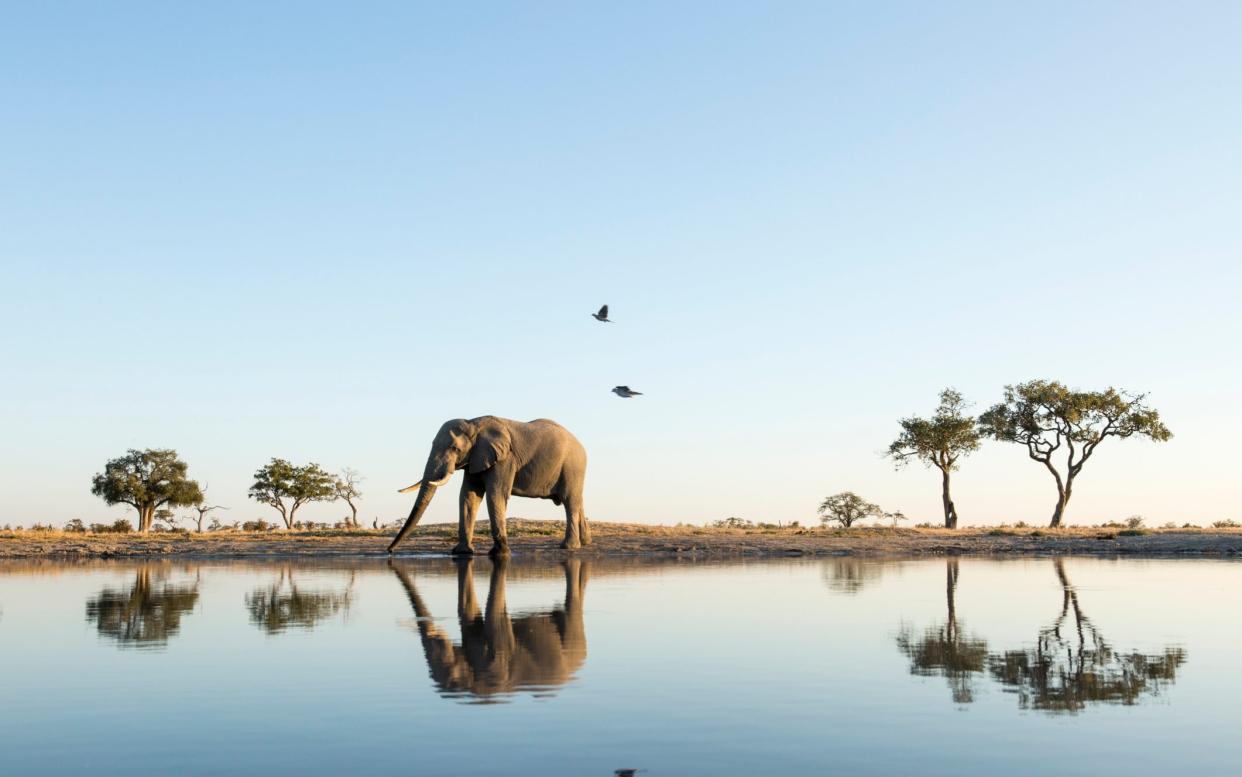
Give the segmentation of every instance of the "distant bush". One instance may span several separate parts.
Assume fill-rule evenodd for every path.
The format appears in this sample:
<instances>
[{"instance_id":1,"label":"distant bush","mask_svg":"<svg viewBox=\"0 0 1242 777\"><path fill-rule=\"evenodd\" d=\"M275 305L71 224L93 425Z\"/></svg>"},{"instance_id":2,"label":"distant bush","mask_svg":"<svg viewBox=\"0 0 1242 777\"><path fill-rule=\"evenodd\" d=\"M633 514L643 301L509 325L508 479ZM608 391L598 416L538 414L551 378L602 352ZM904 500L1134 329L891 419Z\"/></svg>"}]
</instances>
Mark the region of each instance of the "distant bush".
<instances>
[{"instance_id":1,"label":"distant bush","mask_svg":"<svg viewBox=\"0 0 1242 777\"><path fill-rule=\"evenodd\" d=\"M265 532L273 530L276 524L272 524L262 519L257 519L252 521L246 521L241 524L241 530L249 532Z\"/></svg>"},{"instance_id":2,"label":"distant bush","mask_svg":"<svg viewBox=\"0 0 1242 777\"><path fill-rule=\"evenodd\" d=\"M65 532L74 533L84 533L88 530L81 519L73 519L66 523L64 530Z\"/></svg>"},{"instance_id":3,"label":"distant bush","mask_svg":"<svg viewBox=\"0 0 1242 777\"><path fill-rule=\"evenodd\" d=\"M1014 524L1014 528L1024 529L1025 528L1029 528L1029 524L1024 521L1019 521Z\"/></svg>"},{"instance_id":4,"label":"distant bush","mask_svg":"<svg viewBox=\"0 0 1242 777\"><path fill-rule=\"evenodd\" d=\"M90 531L93 533L128 533L133 532L133 524L128 520L124 519L120 519L111 524L101 524L95 523L90 525Z\"/></svg>"},{"instance_id":5,"label":"distant bush","mask_svg":"<svg viewBox=\"0 0 1242 777\"><path fill-rule=\"evenodd\" d=\"M929 522L923 522L915 524L914 528L919 529L928 529L937 528L935 525Z\"/></svg>"},{"instance_id":6,"label":"distant bush","mask_svg":"<svg viewBox=\"0 0 1242 777\"><path fill-rule=\"evenodd\" d=\"M1143 527L1144 523L1144 517L1140 515L1134 514L1125 519L1124 524L1127 529L1138 529Z\"/></svg>"},{"instance_id":7,"label":"distant bush","mask_svg":"<svg viewBox=\"0 0 1242 777\"><path fill-rule=\"evenodd\" d=\"M56 528L49 524L35 523L30 527L30 531L54 531Z\"/></svg>"},{"instance_id":8,"label":"distant bush","mask_svg":"<svg viewBox=\"0 0 1242 777\"><path fill-rule=\"evenodd\" d=\"M755 526L753 522L737 517L731 517L714 521L710 525L714 528L735 528L739 529L754 528Z\"/></svg>"},{"instance_id":9,"label":"distant bush","mask_svg":"<svg viewBox=\"0 0 1242 777\"><path fill-rule=\"evenodd\" d=\"M1174 529L1178 528L1175 522L1170 521L1163 524L1161 528L1166 529Z\"/></svg>"},{"instance_id":10,"label":"distant bush","mask_svg":"<svg viewBox=\"0 0 1242 777\"><path fill-rule=\"evenodd\" d=\"M1213 522L1212 525L1213 528L1242 528L1242 524L1230 519L1226 519Z\"/></svg>"},{"instance_id":11,"label":"distant bush","mask_svg":"<svg viewBox=\"0 0 1242 777\"><path fill-rule=\"evenodd\" d=\"M1117 532L1118 536L1144 536L1150 533L1148 530L1140 528L1128 528Z\"/></svg>"}]
</instances>

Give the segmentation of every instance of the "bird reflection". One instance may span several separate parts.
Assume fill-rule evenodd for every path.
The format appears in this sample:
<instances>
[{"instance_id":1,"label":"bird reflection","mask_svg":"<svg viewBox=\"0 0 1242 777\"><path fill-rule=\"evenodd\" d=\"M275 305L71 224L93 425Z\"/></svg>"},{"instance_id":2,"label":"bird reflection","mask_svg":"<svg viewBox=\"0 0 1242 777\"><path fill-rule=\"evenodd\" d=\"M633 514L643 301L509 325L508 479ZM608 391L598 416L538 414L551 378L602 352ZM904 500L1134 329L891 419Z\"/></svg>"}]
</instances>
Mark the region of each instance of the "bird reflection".
<instances>
[{"instance_id":1,"label":"bird reflection","mask_svg":"<svg viewBox=\"0 0 1242 777\"><path fill-rule=\"evenodd\" d=\"M474 589L473 559L457 559L457 605L462 643L456 644L436 624L416 586L411 568L390 564L408 597L417 618L417 626L430 674L441 695L477 703L503 701L503 696L523 690L550 696L556 688L568 682L586 659L586 643L583 622L583 597L588 575L588 563L576 559L562 562L565 584L564 606L547 611L510 618L506 598L507 559L493 560L486 608L481 614Z\"/></svg>"},{"instance_id":2,"label":"bird reflection","mask_svg":"<svg viewBox=\"0 0 1242 777\"><path fill-rule=\"evenodd\" d=\"M1077 591L1068 578L1062 558L1052 562L1063 593L1060 613L1051 624L1039 630L1034 646L989 653L986 641L967 634L957 618L955 599L959 563L951 558L947 563L946 599L948 614L946 623L929 629L917 637L907 628L897 635L897 647L910 659L911 673L926 676L944 676L948 681L956 703L972 702L974 681L987 675L1007 691L1017 694L1019 707L1050 713L1076 713L1091 704L1104 703L1134 705L1145 696L1155 696L1175 681L1178 668L1186 661L1186 653L1181 647L1166 647L1159 653L1121 652L1114 649L1084 612Z\"/></svg>"},{"instance_id":3,"label":"bird reflection","mask_svg":"<svg viewBox=\"0 0 1242 777\"><path fill-rule=\"evenodd\" d=\"M171 584L165 578L168 568L155 565L145 565L137 569L134 584L127 590L107 588L86 602L86 619L96 624L99 634L115 639L121 647L161 648L178 633L183 615L193 610L199 599L199 584L197 578L193 583Z\"/></svg>"},{"instance_id":4,"label":"bird reflection","mask_svg":"<svg viewBox=\"0 0 1242 777\"><path fill-rule=\"evenodd\" d=\"M258 589L247 595L245 599L251 622L269 634L277 634L290 628L311 629L321 621L334 616L349 607L353 592L354 574L351 573L348 587L342 591L307 590L299 586L294 577L292 569L287 565L282 567L278 581L269 587Z\"/></svg>"}]
</instances>

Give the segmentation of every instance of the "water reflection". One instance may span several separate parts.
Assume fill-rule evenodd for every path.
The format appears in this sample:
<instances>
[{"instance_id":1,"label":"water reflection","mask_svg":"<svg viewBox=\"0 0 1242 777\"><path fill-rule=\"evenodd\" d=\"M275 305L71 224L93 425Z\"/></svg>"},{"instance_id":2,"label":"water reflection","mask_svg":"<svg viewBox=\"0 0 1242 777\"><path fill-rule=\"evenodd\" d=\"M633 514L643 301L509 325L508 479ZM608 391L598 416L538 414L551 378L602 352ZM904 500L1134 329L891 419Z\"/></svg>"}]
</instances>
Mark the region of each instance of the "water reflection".
<instances>
[{"instance_id":1,"label":"water reflection","mask_svg":"<svg viewBox=\"0 0 1242 777\"><path fill-rule=\"evenodd\" d=\"M278 580L270 587L257 589L246 596L245 601L252 623L269 634L278 634L290 628L310 629L320 622L348 609L352 598L356 572L350 572L348 587L341 591L307 590L297 584L292 567L285 564L280 570Z\"/></svg>"},{"instance_id":2,"label":"water reflection","mask_svg":"<svg viewBox=\"0 0 1242 777\"><path fill-rule=\"evenodd\" d=\"M876 562L852 557L846 557L827 562L822 566L821 575L825 585L834 592L849 594L856 594L869 584L879 580L884 572L885 566Z\"/></svg>"},{"instance_id":3,"label":"water reflection","mask_svg":"<svg viewBox=\"0 0 1242 777\"><path fill-rule=\"evenodd\" d=\"M506 590L509 562L499 558L492 563L486 608L481 614L474 588L472 559L457 560L457 609L462 644L455 644L436 624L415 583L413 568L392 563L392 570L404 588L417 618L418 629L431 677L442 695L482 703L503 701L502 696L518 691L530 691L540 695L552 695L556 688L568 682L586 659L586 643L583 622L583 599L590 563L576 559L561 562L565 583L564 605L550 610L511 618L507 607Z\"/></svg>"},{"instance_id":4,"label":"water reflection","mask_svg":"<svg viewBox=\"0 0 1242 777\"><path fill-rule=\"evenodd\" d=\"M169 638L178 633L183 615L193 610L199 599L199 583L197 579L191 584L173 584L166 581L167 567L160 565L143 565L136 570L134 584L127 590L106 587L97 595L86 602L86 619L95 623L99 634L116 640L121 647L158 648L165 646Z\"/></svg>"},{"instance_id":5,"label":"water reflection","mask_svg":"<svg viewBox=\"0 0 1242 777\"><path fill-rule=\"evenodd\" d=\"M903 629L897 638L898 648L911 660L911 673L923 676L944 676L948 682L954 702L963 704L973 702L973 678L985 669L988 656L986 641L966 633L964 626L957 621L956 590L960 563L955 559L949 559L946 565L946 589L947 617L944 623L929 628L916 637L910 629Z\"/></svg>"},{"instance_id":6,"label":"water reflection","mask_svg":"<svg viewBox=\"0 0 1242 777\"><path fill-rule=\"evenodd\" d=\"M1062 558L1051 562L1062 591L1061 610L1051 623L1039 630L1034 645L991 653L985 640L966 634L956 618L957 559L946 561L946 603L948 615L945 623L928 629L918 638L907 628L898 634L897 646L910 660L911 673L924 676L944 676L949 683L955 703L970 703L973 699L972 682L985 674L1018 697L1019 708L1054 713L1075 713L1094 703L1134 705L1145 695L1156 696L1176 680L1177 670L1187 659L1183 648L1172 645L1155 654L1115 650L1083 610L1078 592L1069 580Z\"/></svg>"}]
</instances>

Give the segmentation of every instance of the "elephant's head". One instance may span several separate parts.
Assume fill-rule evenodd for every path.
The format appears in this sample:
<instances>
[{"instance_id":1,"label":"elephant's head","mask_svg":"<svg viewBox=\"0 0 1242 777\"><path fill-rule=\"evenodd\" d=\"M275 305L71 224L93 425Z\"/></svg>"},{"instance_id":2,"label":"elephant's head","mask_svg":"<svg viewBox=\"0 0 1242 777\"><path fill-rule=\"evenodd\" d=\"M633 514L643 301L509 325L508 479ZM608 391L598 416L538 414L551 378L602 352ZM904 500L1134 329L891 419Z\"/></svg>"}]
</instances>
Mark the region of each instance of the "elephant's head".
<instances>
[{"instance_id":1,"label":"elephant's head","mask_svg":"<svg viewBox=\"0 0 1242 777\"><path fill-rule=\"evenodd\" d=\"M443 424L435 437L425 466L422 480L402 490L403 494L418 488L419 492L409 517L388 548L390 553L420 521L437 488L445 484L457 469L468 468L469 473L480 473L506 458L509 454L512 440L508 428L498 419L489 416L476 419L454 419Z\"/></svg>"}]
</instances>

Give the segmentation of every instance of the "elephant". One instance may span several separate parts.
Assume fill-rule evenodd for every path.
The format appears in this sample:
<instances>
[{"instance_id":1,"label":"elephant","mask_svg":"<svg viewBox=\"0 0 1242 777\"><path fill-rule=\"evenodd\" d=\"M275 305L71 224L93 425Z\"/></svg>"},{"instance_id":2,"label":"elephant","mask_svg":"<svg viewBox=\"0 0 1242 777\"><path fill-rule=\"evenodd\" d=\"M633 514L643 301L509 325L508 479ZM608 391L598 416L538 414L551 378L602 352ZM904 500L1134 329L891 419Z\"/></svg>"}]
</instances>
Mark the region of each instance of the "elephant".
<instances>
[{"instance_id":1,"label":"elephant","mask_svg":"<svg viewBox=\"0 0 1242 777\"><path fill-rule=\"evenodd\" d=\"M419 522L438 487L444 485L457 469L466 469L459 497L458 542L451 552L455 555L474 555L473 532L479 502L486 497L493 543L490 554L494 556L509 554L505 512L510 495L549 499L566 510L566 529L561 548L575 549L591 543L591 536L583 506L583 490L587 459L584 447L567 429L548 419L520 422L493 416L484 416L472 419L454 419L444 423L433 440L422 479L399 493L420 489L409 517L387 549L390 554Z\"/></svg>"},{"instance_id":2,"label":"elephant","mask_svg":"<svg viewBox=\"0 0 1242 777\"><path fill-rule=\"evenodd\" d=\"M569 681L586 660L586 642L583 621L583 597L589 570L588 562L573 558L562 562L566 588L564 607L510 618L505 594L509 559L501 556L493 560L486 609L481 615L474 588L472 557L454 559L457 566L457 605L462 644L457 645L437 627L408 570L389 562L409 599L417 619L417 626L431 677L442 695L482 702L494 701L494 697L521 691L547 693Z\"/></svg>"}]
</instances>

